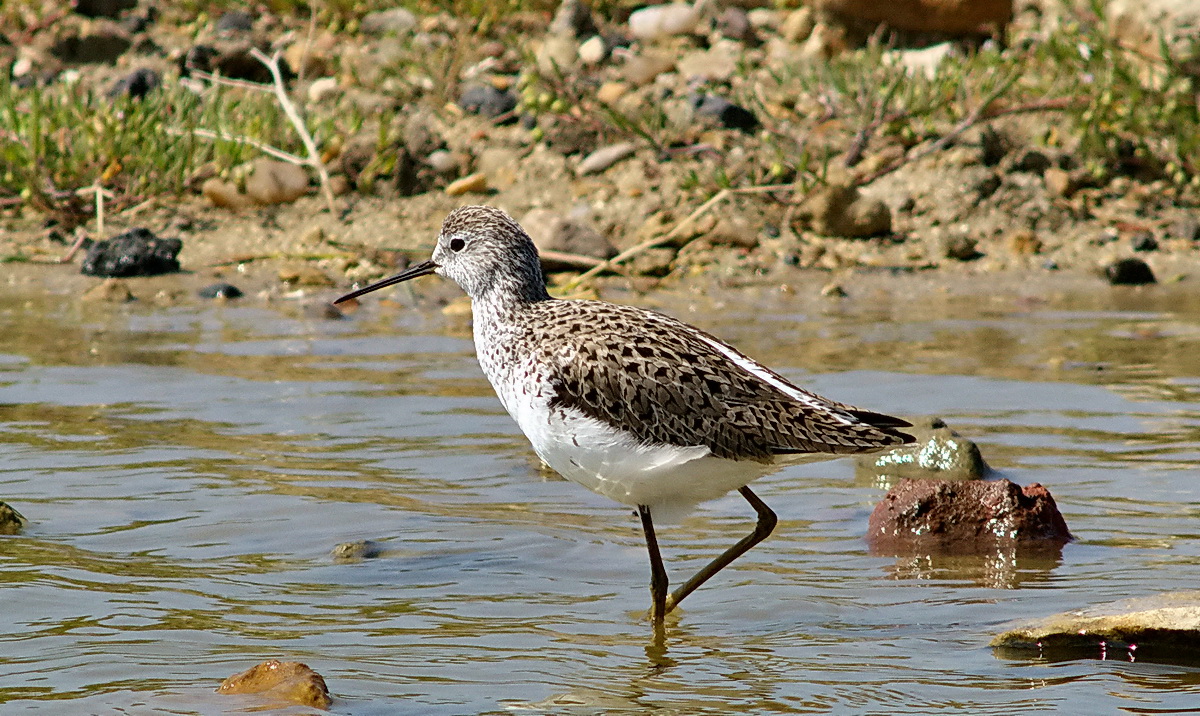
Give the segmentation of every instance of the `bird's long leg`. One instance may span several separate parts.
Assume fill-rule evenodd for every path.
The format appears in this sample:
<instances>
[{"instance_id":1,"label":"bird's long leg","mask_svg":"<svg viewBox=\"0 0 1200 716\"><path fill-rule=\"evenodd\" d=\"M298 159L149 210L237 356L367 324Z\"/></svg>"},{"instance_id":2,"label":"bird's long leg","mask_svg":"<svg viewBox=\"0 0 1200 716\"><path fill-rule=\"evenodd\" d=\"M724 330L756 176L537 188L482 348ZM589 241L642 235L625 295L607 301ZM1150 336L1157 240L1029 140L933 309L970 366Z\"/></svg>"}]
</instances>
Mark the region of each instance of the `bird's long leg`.
<instances>
[{"instance_id":1,"label":"bird's long leg","mask_svg":"<svg viewBox=\"0 0 1200 716\"><path fill-rule=\"evenodd\" d=\"M639 504L638 509L646 539L649 554L651 570L651 580L650 584L652 599L651 617L656 627L661 629L667 609L666 605L667 601L668 578L662 560L655 532L649 507Z\"/></svg>"},{"instance_id":2,"label":"bird's long leg","mask_svg":"<svg viewBox=\"0 0 1200 716\"><path fill-rule=\"evenodd\" d=\"M770 535L777 523L777 515L747 487L743 486L738 491L757 512L758 518L754 531L742 539L708 564L666 598L665 611L668 612L686 597L718 572Z\"/></svg>"}]
</instances>

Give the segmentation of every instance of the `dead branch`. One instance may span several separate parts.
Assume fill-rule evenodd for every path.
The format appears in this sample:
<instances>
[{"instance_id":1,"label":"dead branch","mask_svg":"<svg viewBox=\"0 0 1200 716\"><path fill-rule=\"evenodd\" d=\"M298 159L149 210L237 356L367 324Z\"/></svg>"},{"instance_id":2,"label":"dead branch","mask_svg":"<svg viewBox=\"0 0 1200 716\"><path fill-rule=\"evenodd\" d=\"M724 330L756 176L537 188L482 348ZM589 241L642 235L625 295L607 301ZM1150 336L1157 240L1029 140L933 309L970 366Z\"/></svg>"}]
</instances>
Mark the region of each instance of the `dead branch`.
<instances>
[{"instance_id":1,"label":"dead branch","mask_svg":"<svg viewBox=\"0 0 1200 716\"><path fill-rule=\"evenodd\" d=\"M250 54L264 64L272 74L274 91L278 102L300 137L308 154L308 160L303 163L317 172L328 209L331 214L337 215L337 208L329 177L316 144L297 108L288 96L279 65L280 52L275 52L270 58L256 48L252 48Z\"/></svg>"},{"instance_id":2,"label":"dead branch","mask_svg":"<svg viewBox=\"0 0 1200 716\"><path fill-rule=\"evenodd\" d=\"M603 271L612 270L618 265L650 249L671 241L692 223L730 196L741 194L767 193L777 191L795 191L795 184L776 184L732 189L722 189L679 222L666 234L647 240L624 251L613 257L594 266L564 286L564 290L573 290Z\"/></svg>"}]
</instances>

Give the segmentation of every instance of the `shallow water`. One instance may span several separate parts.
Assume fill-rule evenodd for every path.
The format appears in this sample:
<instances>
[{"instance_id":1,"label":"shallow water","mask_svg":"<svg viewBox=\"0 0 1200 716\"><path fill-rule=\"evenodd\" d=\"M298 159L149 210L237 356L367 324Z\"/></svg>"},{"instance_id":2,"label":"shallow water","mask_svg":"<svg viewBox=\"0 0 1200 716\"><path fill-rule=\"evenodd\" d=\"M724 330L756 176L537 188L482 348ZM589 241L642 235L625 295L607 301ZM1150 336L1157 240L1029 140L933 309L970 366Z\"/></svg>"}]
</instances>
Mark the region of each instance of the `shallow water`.
<instances>
[{"instance_id":1,"label":"shallow water","mask_svg":"<svg viewBox=\"0 0 1200 716\"><path fill-rule=\"evenodd\" d=\"M1049 486L1077 539L1057 555L872 556L862 539L867 516L883 492L845 459L788 468L757 483L756 490L781 516L776 534L688 599L660 646L649 639L646 555L639 526L630 511L543 472L478 371L465 327L437 313L375 302L349 321L310 318L299 308L268 309L252 302L172 308L96 307L67 296L0 295L0 496L32 521L22 536L0 538L0 704L4 713L238 713L255 702L211 693L222 678L269 658L304 661L323 674L336 697L335 714L571 713L1156 713L1200 710L1200 667L1129 660L1129 655L1055 662L996 654L986 644L1005 621L1200 585L1200 494L1194 469L1200 454L1200 299L1179 287L998 296L878 295L813 305L763 292L664 299L661 306L730 340L799 382L833 398L904 415L937 415L979 443L991 464L1012 480ZM736 495L707 505L682 524L659 531L669 572L681 578L750 529L753 512ZM329 553L337 542L378 540L386 551L376 559L339 563Z\"/></svg>"}]
</instances>

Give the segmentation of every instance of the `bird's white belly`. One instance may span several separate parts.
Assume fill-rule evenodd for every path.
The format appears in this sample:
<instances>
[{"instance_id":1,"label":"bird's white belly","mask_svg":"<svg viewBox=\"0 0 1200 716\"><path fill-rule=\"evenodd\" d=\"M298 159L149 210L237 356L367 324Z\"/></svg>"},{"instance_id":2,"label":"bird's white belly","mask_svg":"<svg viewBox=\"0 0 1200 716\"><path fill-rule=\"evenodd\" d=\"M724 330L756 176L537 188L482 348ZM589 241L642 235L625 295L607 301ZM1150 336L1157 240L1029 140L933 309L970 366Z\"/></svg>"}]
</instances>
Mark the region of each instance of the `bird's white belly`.
<instances>
[{"instance_id":1,"label":"bird's white belly","mask_svg":"<svg viewBox=\"0 0 1200 716\"><path fill-rule=\"evenodd\" d=\"M541 459L566 478L623 504L648 506L657 522L670 522L684 516L698 503L719 497L770 471L771 466L749 461L736 461L713 457L705 446L640 445L631 435L573 409L550 408L548 398L526 395L509 395L504 402Z\"/></svg>"}]
</instances>

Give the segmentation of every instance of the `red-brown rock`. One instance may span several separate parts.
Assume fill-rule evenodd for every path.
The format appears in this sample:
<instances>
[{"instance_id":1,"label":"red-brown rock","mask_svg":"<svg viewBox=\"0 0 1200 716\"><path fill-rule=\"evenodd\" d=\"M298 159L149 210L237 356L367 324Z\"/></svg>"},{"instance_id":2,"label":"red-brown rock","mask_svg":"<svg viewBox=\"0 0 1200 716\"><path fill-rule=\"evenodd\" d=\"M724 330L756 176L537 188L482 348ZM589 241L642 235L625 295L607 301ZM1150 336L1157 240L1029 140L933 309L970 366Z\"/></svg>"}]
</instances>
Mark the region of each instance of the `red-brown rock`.
<instances>
[{"instance_id":1,"label":"red-brown rock","mask_svg":"<svg viewBox=\"0 0 1200 716\"><path fill-rule=\"evenodd\" d=\"M994 549L998 542L1007 543L1061 545L1072 538L1051 494L1040 484L1035 483L1023 488L1008 480L959 482L905 479L895 485L875 508L869 520L868 540L873 548L886 550L890 547L931 546L957 551L980 551Z\"/></svg>"}]
</instances>

